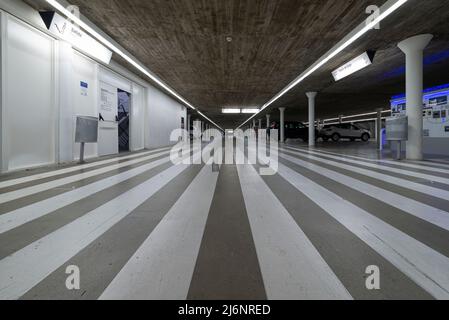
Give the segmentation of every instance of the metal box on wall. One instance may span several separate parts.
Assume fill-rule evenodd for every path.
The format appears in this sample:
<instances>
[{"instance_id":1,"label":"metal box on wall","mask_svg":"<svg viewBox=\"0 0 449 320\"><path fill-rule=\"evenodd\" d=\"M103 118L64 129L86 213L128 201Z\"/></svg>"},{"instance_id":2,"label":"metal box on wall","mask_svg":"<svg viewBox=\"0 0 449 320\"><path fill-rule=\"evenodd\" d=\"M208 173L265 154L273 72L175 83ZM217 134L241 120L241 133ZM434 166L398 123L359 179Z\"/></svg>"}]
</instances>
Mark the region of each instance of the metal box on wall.
<instances>
[{"instance_id":1,"label":"metal box on wall","mask_svg":"<svg viewBox=\"0 0 449 320\"><path fill-rule=\"evenodd\" d=\"M76 126L75 143L98 143L98 120L96 117L82 116L78 116L76 122Z\"/></svg>"},{"instance_id":2,"label":"metal box on wall","mask_svg":"<svg viewBox=\"0 0 449 320\"><path fill-rule=\"evenodd\" d=\"M388 118L386 120L386 132L387 140L390 141L407 141L408 139L408 117L406 116L396 116L398 117L394 117Z\"/></svg>"}]
</instances>

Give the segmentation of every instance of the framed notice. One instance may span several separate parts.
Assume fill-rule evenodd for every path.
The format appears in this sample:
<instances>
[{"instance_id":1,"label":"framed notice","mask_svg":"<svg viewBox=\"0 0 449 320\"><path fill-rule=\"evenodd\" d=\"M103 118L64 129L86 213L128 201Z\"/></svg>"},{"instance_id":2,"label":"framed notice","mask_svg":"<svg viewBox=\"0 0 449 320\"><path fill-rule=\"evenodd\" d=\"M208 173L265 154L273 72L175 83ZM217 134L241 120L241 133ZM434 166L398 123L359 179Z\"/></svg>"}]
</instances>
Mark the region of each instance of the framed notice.
<instances>
[{"instance_id":1,"label":"framed notice","mask_svg":"<svg viewBox=\"0 0 449 320\"><path fill-rule=\"evenodd\" d=\"M114 87L104 83L101 83L100 90L100 105L99 112L102 116L105 121L116 121L116 118L118 110L118 104L117 89Z\"/></svg>"}]
</instances>

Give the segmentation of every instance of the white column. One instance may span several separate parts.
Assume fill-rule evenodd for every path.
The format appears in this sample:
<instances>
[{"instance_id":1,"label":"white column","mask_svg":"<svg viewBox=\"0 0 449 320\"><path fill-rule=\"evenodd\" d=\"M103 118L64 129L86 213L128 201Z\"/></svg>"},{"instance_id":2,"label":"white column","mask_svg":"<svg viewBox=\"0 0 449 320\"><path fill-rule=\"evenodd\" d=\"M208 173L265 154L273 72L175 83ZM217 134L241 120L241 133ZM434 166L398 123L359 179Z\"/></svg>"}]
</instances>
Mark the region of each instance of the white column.
<instances>
[{"instance_id":1,"label":"white column","mask_svg":"<svg viewBox=\"0 0 449 320\"><path fill-rule=\"evenodd\" d=\"M423 52L425 47L429 44L433 37L433 36L428 34L411 37L398 44L398 47L406 54L406 93L407 113L409 124L409 135L406 148L407 158L409 160L423 160L423 95Z\"/></svg>"},{"instance_id":2,"label":"white column","mask_svg":"<svg viewBox=\"0 0 449 320\"><path fill-rule=\"evenodd\" d=\"M260 131L262 128L262 119L259 119L258 122L258 127Z\"/></svg>"},{"instance_id":3,"label":"white column","mask_svg":"<svg viewBox=\"0 0 449 320\"><path fill-rule=\"evenodd\" d=\"M317 93L318 92L309 92L305 94L308 96L309 106L309 146L311 147L315 146L315 100Z\"/></svg>"},{"instance_id":4,"label":"white column","mask_svg":"<svg viewBox=\"0 0 449 320\"><path fill-rule=\"evenodd\" d=\"M64 41L58 41L59 51L59 69L59 124L58 147L58 163L74 161L74 130L75 122L73 113L74 107L72 91L73 79L72 80L73 71L73 50L71 45Z\"/></svg>"},{"instance_id":5,"label":"white column","mask_svg":"<svg viewBox=\"0 0 449 320\"><path fill-rule=\"evenodd\" d=\"M382 113L383 109L377 109L376 130L376 138L378 150L382 150L383 149L382 142Z\"/></svg>"},{"instance_id":6,"label":"white column","mask_svg":"<svg viewBox=\"0 0 449 320\"><path fill-rule=\"evenodd\" d=\"M253 119L253 129L255 129L256 125L256 119Z\"/></svg>"},{"instance_id":7,"label":"white column","mask_svg":"<svg viewBox=\"0 0 449 320\"><path fill-rule=\"evenodd\" d=\"M270 128L270 114L268 114L266 115L267 123L267 128Z\"/></svg>"},{"instance_id":8,"label":"white column","mask_svg":"<svg viewBox=\"0 0 449 320\"><path fill-rule=\"evenodd\" d=\"M285 107L281 107L280 109L279 107L280 115L280 139L281 143L284 143L285 141Z\"/></svg>"},{"instance_id":9,"label":"white column","mask_svg":"<svg viewBox=\"0 0 449 320\"><path fill-rule=\"evenodd\" d=\"M187 124L186 129L189 134L190 134L191 126L191 116L189 113L187 116Z\"/></svg>"}]
</instances>

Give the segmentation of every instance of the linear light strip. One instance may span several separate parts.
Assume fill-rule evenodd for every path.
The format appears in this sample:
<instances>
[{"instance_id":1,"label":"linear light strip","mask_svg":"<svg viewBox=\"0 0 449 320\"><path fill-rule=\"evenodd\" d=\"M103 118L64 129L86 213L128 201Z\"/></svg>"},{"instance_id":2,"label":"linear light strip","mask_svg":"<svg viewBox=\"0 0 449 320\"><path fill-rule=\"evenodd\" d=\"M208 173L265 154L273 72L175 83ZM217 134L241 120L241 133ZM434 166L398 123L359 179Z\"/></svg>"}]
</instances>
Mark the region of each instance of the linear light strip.
<instances>
[{"instance_id":1,"label":"linear light strip","mask_svg":"<svg viewBox=\"0 0 449 320\"><path fill-rule=\"evenodd\" d=\"M393 4L386 10L382 12L379 16L369 23L368 23L360 30L330 53L324 56L284 89L262 107L260 113L272 104L283 96L293 88L303 81L333 58L360 38L366 33L372 29L383 20L398 9L409 0L398 0ZM255 114L239 126L239 128L243 126L258 114Z\"/></svg>"},{"instance_id":2,"label":"linear light strip","mask_svg":"<svg viewBox=\"0 0 449 320\"><path fill-rule=\"evenodd\" d=\"M46 0L51 6L63 14L68 18L76 23L87 32L114 52L119 55L129 63L156 83L169 93L174 96L180 101L187 106L193 110L197 110L196 108L181 96L159 79L148 71L148 70L117 47L88 25L79 18L73 14L69 11L56 0ZM218 128L224 130L214 122L199 111L198 110L198 114L199 114Z\"/></svg>"}]
</instances>

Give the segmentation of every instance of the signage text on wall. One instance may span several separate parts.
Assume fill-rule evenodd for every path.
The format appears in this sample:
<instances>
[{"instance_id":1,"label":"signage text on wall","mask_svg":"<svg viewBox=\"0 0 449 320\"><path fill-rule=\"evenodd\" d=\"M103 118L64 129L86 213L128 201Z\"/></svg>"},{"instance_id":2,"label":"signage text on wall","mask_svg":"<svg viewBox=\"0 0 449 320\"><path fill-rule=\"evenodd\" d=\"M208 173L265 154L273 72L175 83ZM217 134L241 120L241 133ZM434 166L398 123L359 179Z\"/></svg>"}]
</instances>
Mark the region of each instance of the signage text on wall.
<instances>
[{"instance_id":1,"label":"signage text on wall","mask_svg":"<svg viewBox=\"0 0 449 320\"><path fill-rule=\"evenodd\" d=\"M53 11L47 11L43 12L39 12L47 28L52 34L61 39L68 42L77 49L90 56L106 64L110 63L112 56L112 52L92 37L83 31L69 20L65 18Z\"/></svg>"}]
</instances>

